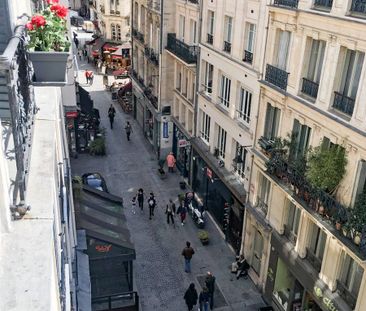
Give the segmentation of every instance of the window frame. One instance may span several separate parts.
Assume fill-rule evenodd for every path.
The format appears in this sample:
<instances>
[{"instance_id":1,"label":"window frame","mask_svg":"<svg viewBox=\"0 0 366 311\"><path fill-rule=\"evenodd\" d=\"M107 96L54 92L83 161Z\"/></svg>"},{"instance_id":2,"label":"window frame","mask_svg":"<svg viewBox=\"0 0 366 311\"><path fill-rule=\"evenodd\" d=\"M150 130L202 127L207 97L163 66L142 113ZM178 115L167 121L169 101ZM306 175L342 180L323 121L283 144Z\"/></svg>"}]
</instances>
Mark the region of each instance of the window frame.
<instances>
[{"instance_id":1,"label":"window frame","mask_svg":"<svg viewBox=\"0 0 366 311\"><path fill-rule=\"evenodd\" d=\"M201 137L205 142L209 143L210 139L210 133L211 121L211 117L206 113L202 110L201 111L202 116L201 123Z\"/></svg>"},{"instance_id":2,"label":"window frame","mask_svg":"<svg viewBox=\"0 0 366 311\"><path fill-rule=\"evenodd\" d=\"M250 124L251 114L252 99L253 95L250 91L241 86L239 92L239 105L237 111L238 119L248 125Z\"/></svg>"},{"instance_id":3,"label":"window frame","mask_svg":"<svg viewBox=\"0 0 366 311\"><path fill-rule=\"evenodd\" d=\"M230 79L226 76L223 74L221 75L220 84L220 94L219 98L220 100L220 104L228 109L230 107L231 79Z\"/></svg>"},{"instance_id":4,"label":"window frame","mask_svg":"<svg viewBox=\"0 0 366 311\"><path fill-rule=\"evenodd\" d=\"M278 133L281 114L281 109L278 108L273 106L269 103L267 103L266 114L264 128L263 133L263 137L264 137L269 140L272 140L277 137Z\"/></svg>"},{"instance_id":5,"label":"window frame","mask_svg":"<svg viewBox=\"0 0 366 311\"><path fill-rule=\"evenodd\" d=\"M218 125L218 130L217 143L217 147L219 151L219 157L222 157L220 158L225 159L226 151L227 135L227 131L222 128L222 127Z\"/></svg>"}]
</instances>

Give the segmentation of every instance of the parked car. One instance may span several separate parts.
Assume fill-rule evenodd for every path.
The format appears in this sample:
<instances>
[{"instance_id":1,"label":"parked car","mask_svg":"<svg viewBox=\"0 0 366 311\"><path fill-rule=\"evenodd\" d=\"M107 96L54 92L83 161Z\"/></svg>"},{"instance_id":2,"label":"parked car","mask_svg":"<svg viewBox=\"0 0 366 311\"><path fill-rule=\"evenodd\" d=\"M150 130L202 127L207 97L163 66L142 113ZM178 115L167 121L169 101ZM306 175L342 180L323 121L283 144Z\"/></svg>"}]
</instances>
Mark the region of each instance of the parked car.
<instances>
[{"instance_id":1,"label":"parked car","mask_svg":"<svg viewBox=\"0 0 366 311\"><path fill-rule=\"evenodd\" d=\"M83 184L87 185L91 187L108 193L109 192L104 178L98 173L85 173L87 174L83 174L82 177Z\"/></svg>"}]
</instances>

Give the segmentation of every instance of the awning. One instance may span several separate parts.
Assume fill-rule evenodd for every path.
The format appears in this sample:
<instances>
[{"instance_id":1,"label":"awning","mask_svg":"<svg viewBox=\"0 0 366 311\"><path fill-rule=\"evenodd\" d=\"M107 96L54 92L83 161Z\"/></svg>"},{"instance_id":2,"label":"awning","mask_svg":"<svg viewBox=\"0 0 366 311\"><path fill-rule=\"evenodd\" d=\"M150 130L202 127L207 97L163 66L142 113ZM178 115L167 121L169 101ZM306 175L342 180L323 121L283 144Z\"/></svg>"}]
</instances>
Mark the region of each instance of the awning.
<instances>
[{"instance_id":1,"label":"awning","mask_svg":"<svg viewBox=\"0 0 366 311\"><path fill-rule=\"evenodd\" d=\"M115 76L126 75L128 74L128 70L124 69L120 69L120 70L113 71L112 75L113 74Z\"/></svg>"},{"instance_id":2,"label":"awning","mask_svg":"<svg viewBox=\"0 0 366 311\"><path fill-rule=\"evenodd\" d=\"M118 50L118 46L114 45L110 43L105 43L102 48L103 48L104 51L107 50L112 52Z\"/></svg>"}]
</instances>

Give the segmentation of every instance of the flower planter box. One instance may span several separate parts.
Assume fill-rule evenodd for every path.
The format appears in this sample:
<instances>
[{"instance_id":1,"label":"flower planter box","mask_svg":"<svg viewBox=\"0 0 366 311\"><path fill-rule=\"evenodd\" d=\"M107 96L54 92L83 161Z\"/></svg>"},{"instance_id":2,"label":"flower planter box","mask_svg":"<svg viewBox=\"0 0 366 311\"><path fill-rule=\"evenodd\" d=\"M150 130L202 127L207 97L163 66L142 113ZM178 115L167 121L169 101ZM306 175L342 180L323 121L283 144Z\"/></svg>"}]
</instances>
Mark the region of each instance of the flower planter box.
<instances>
[{"instance_id":1,"label":"flower planter box","mask_svg":"<svg viewBox=\"0 0 366 311\"><path fill-rule=\"evenodd\" d=\"M29 58L33 64L34 73L32 81L38 83L66 83L66 69L67 61L69 56L69 52L51 52L35 51L33 52L29 52Z\"/></svg>"}]
</instances>

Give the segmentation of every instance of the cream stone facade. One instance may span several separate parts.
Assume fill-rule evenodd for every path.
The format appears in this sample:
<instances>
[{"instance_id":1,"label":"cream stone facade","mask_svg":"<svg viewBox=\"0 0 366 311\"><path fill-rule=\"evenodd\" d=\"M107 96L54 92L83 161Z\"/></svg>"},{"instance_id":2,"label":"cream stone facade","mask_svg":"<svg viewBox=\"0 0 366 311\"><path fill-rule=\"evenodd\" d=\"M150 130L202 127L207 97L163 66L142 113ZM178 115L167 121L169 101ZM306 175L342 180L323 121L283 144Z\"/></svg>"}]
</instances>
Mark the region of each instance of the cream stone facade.
<instances>
[{"instance_id":1,"label":"cream stone facade","mask_svg":"<svg viewBox=\"0 0 366 311\"><path fill-rule=\"evenodd\" d=\"M268 7L269 15L268 33L266 37L264 62L265 68L260 84L258 120L253 151L254 155L245 229L243 250L253 269L251 276L264 293L264 297L279 310L342 310L366 310L365 250L357 237L352 240L344 236L347 232L335 228L344 207L353 207L360 193L365 193L366 125L366 106L364 102L366 86L364 55L366 51L365 33L366 29L365 17L366 13L364 1L290 1L276 0ZM273 155L270 150L275 147L274 139L278 137L290 137L293 144L289 152L295 160L300 158L310 146L315 147L323 144L323 148L344 148L347 159L346 172L334 194L329 196L325 191L312 195L303 185L298 186L294 168L290 168L291 163L271 171L268 166Z\"/></svg>"}]
</instances>

